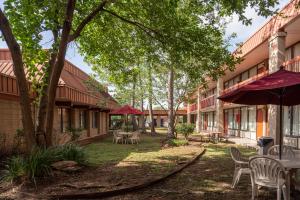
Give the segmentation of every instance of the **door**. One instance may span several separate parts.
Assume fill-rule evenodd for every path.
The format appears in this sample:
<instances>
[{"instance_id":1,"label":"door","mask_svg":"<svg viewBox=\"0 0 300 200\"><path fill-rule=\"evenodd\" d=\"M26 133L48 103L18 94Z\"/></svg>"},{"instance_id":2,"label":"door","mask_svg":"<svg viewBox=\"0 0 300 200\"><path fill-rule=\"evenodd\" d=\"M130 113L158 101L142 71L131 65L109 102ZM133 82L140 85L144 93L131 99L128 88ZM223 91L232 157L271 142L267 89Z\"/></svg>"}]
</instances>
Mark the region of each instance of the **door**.
<instances>
[{"instance_id":1,"label":"door","mask_svg":"<svg viewBox=\"0 0 300 200\"><path fill-rule=\"evenodd\" d=\"M264 114L263 109L257 109L257 116L256 131L256 138L262 137L263 135L263 112Z\"/></svg>"}]
</instances>

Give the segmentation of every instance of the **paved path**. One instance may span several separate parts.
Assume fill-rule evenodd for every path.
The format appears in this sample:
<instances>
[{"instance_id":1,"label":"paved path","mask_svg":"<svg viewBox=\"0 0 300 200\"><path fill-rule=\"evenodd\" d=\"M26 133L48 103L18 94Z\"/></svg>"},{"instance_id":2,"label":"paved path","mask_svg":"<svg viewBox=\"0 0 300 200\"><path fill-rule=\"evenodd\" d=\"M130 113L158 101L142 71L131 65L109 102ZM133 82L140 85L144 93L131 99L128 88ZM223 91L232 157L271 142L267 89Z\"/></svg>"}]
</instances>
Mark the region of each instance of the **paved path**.
<instances>
[{"instance_id":1,"label":"paved path","mask_svg":"<svg viewBox=\"0 0 300 200\"><path fill-rule=\"evenodd\" d=\"M233 142L236 144L249 147L253 147L253 148L257 149L259 148L257 144L257 141L256 140L252 140L247 138L243 138L231 136L228 139L228 141Z\"/></svg>"}]
</instances>

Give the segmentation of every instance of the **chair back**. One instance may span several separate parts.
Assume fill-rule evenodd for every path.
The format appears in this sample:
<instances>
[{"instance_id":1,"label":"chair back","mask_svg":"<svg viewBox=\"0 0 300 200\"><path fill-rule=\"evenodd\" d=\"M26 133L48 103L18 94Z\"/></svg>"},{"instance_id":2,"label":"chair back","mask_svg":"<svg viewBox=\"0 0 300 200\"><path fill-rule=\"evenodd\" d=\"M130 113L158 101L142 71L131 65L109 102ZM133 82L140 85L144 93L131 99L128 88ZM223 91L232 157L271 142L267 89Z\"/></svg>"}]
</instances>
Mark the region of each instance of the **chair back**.
<instances>
[{"instance_id":1,"label":"chair back","mask_svg":"<svg viewBox=\"0 0 300 200\"><path fill-rule=\"evenodd\" d=\"M230 147L230 152L231 156L235 163L236 162L242 161L242 155L240 151L235 147Z\"/></svg>"},{"instance_id":2,"label":"chair back","mask_svg":"<svg viewBox=\"0 0 300 200\"><path fill-rule=\"evenodd\" d=\"M132 137L137 138L139 138L140 134L140 132L139 131L135 131L132 133Z\"/></svg>"},{"instance_id":3,"label":"chair back","mask_svg":"<svg viewBox=\"0 0 300 200\"><path fill-rule=\"evenodd\" d=\"M118 131L119 130L115 131L114 130L113 135L115 138L119 136Z\"/></svg>"},{"instance_id":4,"label":"chair back","mask_svg":"<svg viewBox=\"0 0 300 200\"><path fill-rule=\"evenodd\" d=\"M286 158L294 158L295 156L295 154L293 150L293 147L285 145L282 145L282 156ZM279 145L275 145L271 147L268 150L268 155L277 156L279 155Z\"/></svg>"},{"instance_id":5,"label":"chair back","mask_svg":"<svg viewBox=\"0 0 300 200\"><path fill-rule=\"evenodd\" d=\"M264 186L271 186L269 185L277 186L278 184L282 184L284 183L278 181L286 178L285 170L281 163L274 159L267 157L257 156L250 159L249 164L251 171L254 183Z\"/></svg>"}]
</instances>

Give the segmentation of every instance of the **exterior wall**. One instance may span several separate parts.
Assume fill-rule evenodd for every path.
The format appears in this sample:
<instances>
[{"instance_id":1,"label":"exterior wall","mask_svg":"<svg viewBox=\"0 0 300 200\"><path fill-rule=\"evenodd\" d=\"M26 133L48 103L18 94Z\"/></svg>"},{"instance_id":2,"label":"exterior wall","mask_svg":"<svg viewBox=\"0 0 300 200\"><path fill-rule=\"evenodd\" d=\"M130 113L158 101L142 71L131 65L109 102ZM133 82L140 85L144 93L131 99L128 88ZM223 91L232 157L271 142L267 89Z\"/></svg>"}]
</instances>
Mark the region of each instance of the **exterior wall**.
<instances>
[{"instance_id":1,"label":"exterior wall","mask_svg":"<svg viewBox=\"0 0 300 200\"><path fill-rule=\"evenodd\" d=\"M18 102L17 101L13 101L3 100L0 99L0 123L1 121L0 128L0 143L1 147L0 149L3 149L3 147L6 147L6 150L10 151L16 144L15 143L15 137L17 130L22 128L21 115L20 106Z\"/></svg>"}]
</instances>

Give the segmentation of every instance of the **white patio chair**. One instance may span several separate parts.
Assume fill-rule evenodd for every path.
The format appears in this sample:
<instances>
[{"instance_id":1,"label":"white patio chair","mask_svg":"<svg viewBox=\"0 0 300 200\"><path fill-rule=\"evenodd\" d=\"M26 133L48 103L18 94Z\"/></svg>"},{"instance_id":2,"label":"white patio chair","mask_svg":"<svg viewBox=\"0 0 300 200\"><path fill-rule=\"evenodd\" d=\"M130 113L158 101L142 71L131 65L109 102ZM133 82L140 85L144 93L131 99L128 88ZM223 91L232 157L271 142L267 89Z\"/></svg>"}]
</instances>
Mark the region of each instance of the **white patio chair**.
<instances>
[{"instance_id":1,"label":"white patio chair","mask_svg":"<svg viewBox=\"0 0 300 200\"><path fill-rule=\"evenodd\" d=\"M137 145L140 141L140 133L138 131L134 131L136 132L133 132L131 137L129 138L132 144L136 143Z\"/></svg>"},{"instance_id":2,"label":"white patio chair","mask_svg":"<svg viewBox=\"0 0 300 200\"><path fill-rule=\"evenodd\" d=\"M233 177L232 188L235 188L239 181L241 175L244 174L251 174L251 171L249 167L249 164L248 160L243 158L240 151L235 147L230 147L230 153L233 160L235 164L235 168Z\"/></svg>"},{"instance_id":3,"label":"white patio chair","mask_svg":"<svg viewBox=\"0 0 300 200\"><path fill-rule=\"evenodd\" d=\"M285 200L290 199L287 197L286 184L286 178L288 175L281 163L274 159L267 157L258 157L258 156L251 159L250 158L249 164L251 171L252 196L252 200L254 200L257 194L257 186L262 186L272 188L277 188L277 200L281 199L282 190L283 192L284 198Z\"/></svg>"},{"instance_id":4,"label":"white patio chair","mask_svg":"<svg viewBox=\"0 0 300 200\"><path fill-rule=\"evenodd\" d=\"M123 144L123 137L122 136L118 134L118 131L114 131L113 134L113 143L117 143L115 144L119 143L120 140Z\"/></svg>"},{"instance_id":5,"label":"white patio chair","mask_svg":"<svg viewBox=\"0 0 300 200\"><path fill-rule=\"evenodd\" d=\"M292 146L282 145L282 156L285 158L294 158L295 156L295 152L294 154L293 148ZM279 156L279 145L275 145L271 147L268 150L268 155L277 156Z\"/></svg>"}]
</instances>

